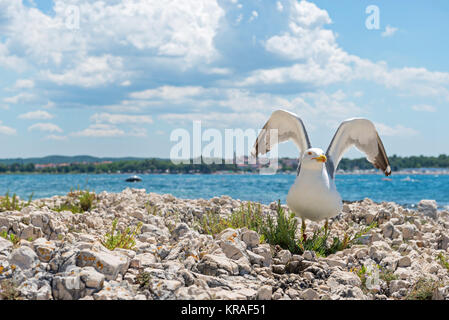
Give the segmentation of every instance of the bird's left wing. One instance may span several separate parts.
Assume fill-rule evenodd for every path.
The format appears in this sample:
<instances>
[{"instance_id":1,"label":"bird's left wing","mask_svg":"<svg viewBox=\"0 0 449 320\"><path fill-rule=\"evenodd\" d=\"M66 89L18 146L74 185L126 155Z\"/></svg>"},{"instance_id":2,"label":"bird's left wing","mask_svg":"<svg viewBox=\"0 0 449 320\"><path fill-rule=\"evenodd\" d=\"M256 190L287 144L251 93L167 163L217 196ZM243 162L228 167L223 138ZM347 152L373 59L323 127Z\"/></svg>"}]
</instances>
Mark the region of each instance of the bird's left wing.
<instances>
[{"instance_id":1,"label":"bird's left wing","mask_svg":"<svg viewBox=\"0 0 449 320\"><path fill-rule=\"evenodd\" d=\"M339 127L330 144L326 154L330 161L328 169L332 177L333 177L340 161L344 154L350 147L354 146L365 154L368 161L374 165L377 168L382 170L387 177L391 174L391 167L384 146L373 123L366 119L350 119L343 122Z\"/></svg>"},{"instance_id":2,"label":"bird's left wing","mask_svg":"<svg viewBox=\"0 0 449 320\"><path fill-rule=\"evenodd\" d=\"M258 154L264 154L270 151L275 144L291 140L296 144L301 154L307 149L311 148L311 146L306 130L302 121L298 116L290 112L282 110L278 110L273 112L269 119L258 136L251 155L256 158ZM273 133L277 133L277 139L273 137Z\"/></svg>"}]
</instances>

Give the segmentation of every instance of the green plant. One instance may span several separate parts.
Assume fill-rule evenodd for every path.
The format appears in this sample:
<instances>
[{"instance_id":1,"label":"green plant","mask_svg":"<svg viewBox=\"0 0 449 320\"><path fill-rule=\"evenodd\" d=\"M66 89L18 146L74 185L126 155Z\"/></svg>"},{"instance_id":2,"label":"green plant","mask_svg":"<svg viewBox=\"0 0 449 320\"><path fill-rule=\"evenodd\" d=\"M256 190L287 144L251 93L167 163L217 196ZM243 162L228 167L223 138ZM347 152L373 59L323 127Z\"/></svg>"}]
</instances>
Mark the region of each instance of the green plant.
<instances>
[{"instance_id":1,"label":"green plant","mask_svg":"<svg viewBox=\"0 0 449 320\"><path fill-rule=\"evenodd\" d=\"M211 211L206 211L202 218L197 221L198 230L207 234L215 235L228 228L238 229L245 227L260 233L260 242L266 242L272 245L279 245L282 249L287 249L295 254L301 254L307 250L315 251L320 256L326 256L345 249L358 242L358 240L373 228L377 226L375 222L350 237L346 233L342 240L336 237L329 241L329 234L324 227L314 232L312 236L306 239L303 237L296 239L298 227L298 222L293 213L289 214L283 209L279 200L275 219L268 215L264 215L259 204L248 203L247 206L241 206L240 210L234 212L228 217L221 217L217 212Z\"/></svg>"},{"instance_id":2,"label":"green plant","mask_svg":"<svg viewBox=\"0 0 449 320\"><path fill-rule=\"evenodd\" d=\"M118 219L113 219L111 230L105 234L104 239L102 243L107 249L113 250L116 248L133 249L135 245L135 237L140 231L142 226L142 222L139 222L135 229L132 232L130 227L127 227L123 233L119 230L117 228Z\"/></svg>"},{"instance_id":3,"label":"green plant","mask_svg":"<svg viewBox=\"0 0 449 320\"><path fill-rule=\"evenodd\" d=\"M145 205L145 207L147 211L148 214L155 216L160 215L157 205L153 205L149 202L148 201Z\"/></svg>"},{"instance_id":4,"label":"green plant","mask_svg":"<svg viewBox=\"0 0 449 320\"><path fill-rule=\"evenodd\" d=\"M150 286L151 280L151 274L148 272L147 272L140 270L138 275L136 276L135 283L138 284L140 289L149 289L152 287Z\"/></svg>"},{"instance_id":5,"label":"green plant","mask_svg":"<svg viewBox=\"0 0 449 320\"><path fill-rule=\"evenodd\" d=\"M369 291L369 290L366 286L366 282L368 277L373 275L373 274L372 270L371 273L365 265L363 265L359 268L351 269L352 272L356 273L359 278L360 278L362 285L362 289L365 291ZM380 268L379 265L376 265L377 268Z\"/></svg>"},{"instance_id":6,"label":"green plant","mask_svg":"<svg viewBox=\"0 0 449 320\"><path fill-rule=\"evenodd\" d=\"M414 285L409 293L406 297L407 300L431 300L433 295L433 292L440 286L439 282L431 279L421 278L414 284Z\"/></svg>"},{"instance_id":7,"label":"green plant","mask_svg":"<svg viewBox=\"0 0 449 320\"><path fill-rule=\"evenodd\" d=\"M281 246L282 248L287 249L293 253L301 254L307 250L314 251L319 256L327 256L350 247L352 245L357 243L359 239L377 225L375 222L355 234L350 238L346 233L341 241L338 237L334 237L331 242L328 241L329 237L329 232L323 227L315 231L311 237L305 238L301 236L299 240L294 239L297 229L297 222L292 213L288 217L278 202L276 225L270 216L267 222L267 227L263 229L263 234L268 243Z\"/></svg>"},{"instance_id":8,"label":"green plant","mask_svg":"<svg viewBox=\"0 0 449 320\"><path fill-rule=\"evenodd\" d=\"M260 233L265 220L262 213L260 204L257 205L250 202L245 206L242 204L239 210L232 212L229 217L222 217L216 212L209 210L206 211L202 218L197 222L198 228L204 233L212 235L215 235L228 228L238 229L245 227Z\"/></svg>"},{"instance_id":9,"label":"green plant","mask_svg":"<svg viewBox=\"0 0 449 320\"><path fill-rule=\"evenodd\" d=\"M86 211L90 211L93 207L93 203L96 198L96 196L94 193L90 193L89 190L85 190L87 191L82 192L78 199L79 201L80 208L85 212Z\"/></svg>"},{"instance_id":10,"label":"green plant","mask_svg":"<svg viewBox=\"0 0 449 320\"><path fill-rule=\"evenodd\" d=\"M31 194L27 202L26 202L19 200L18 196L15 193L11 198L8 190L5 195L5 196L0 199L0 212L9 211L19 211L26 207L30 205L33 197L34 193Z\"/></svg>"},{"instance_id":11,"label":"green plant","mask_svg":"<svg viewBox=\"0 0 449 320\"><path fill-rule=\"evenodd\" d=\"M449 263L446 258L443 254L443 253L440 252L437 257L437 259L443 267L447 269L449 272Z\"/></svg>"},{"instance_id":12,"label":"green plant","mask_svg":"<svg viewBox=\"0 0 449 320\"><path fill-rule=\"evenodd\" d=\"M287 249L293 253L301 253L304 251L295 239L295 235L297 230L297 221L295 218L294 214L286 215L286 214L280 204L279 200L278 203L276 221L269 215L265 224L263 224L261 230L265 240L269 243L273 245L278 245L283 248Z\"/></svg>"},{"instance_id":13,"label":"green plant","mask_svg":"<svg viewBox=\"0 0 449 320\"><path fill-rule=\"evenodd\" d=\"M0 236L5 239L11 241L13 244L14 245L18 244L20 242L20 238L18 238L15 234L11 233L9 234L5 231L4 231L0 233Z\"/></svg>"},{"instance_id":14,"label":"green plant","mask_svg":"<svg viewBox=\"0 0 449 320\"><path fill-rule=\"evenodd\" d=\"M390 270L382 269L380 273L379 274L379 279L383 280L383 281L387 282L388 287L389 286L391 281L396 280L400 279L399 278L397 275L396 276L392 270Z\"/></svg>"},{"instance_id":15,"label":"green plant","mask_svg":"<svg viewBox=\"0 0 449 320\"><path fill-rule=\"evenodd\" d=\"M74 191L72 187L70 191L67 195L67 198L65 202L58 207L53 209L58 212L65 211L70 211L73 213L83 213L94 208L93 204L96 199L96 195L88 190L82 191L78 189Z\"/></svg>"},{"instance_id":16,"label":"green plant","mask_svg":"<svg viewBox=\"0 0 449 320\"><path fill-rule=\"evenodd\" d=\"M21 300L20 297L20 293L17 289L16 285L9 279L5 280L0 281L0 300Z\"/></svg>"}]
</instances>

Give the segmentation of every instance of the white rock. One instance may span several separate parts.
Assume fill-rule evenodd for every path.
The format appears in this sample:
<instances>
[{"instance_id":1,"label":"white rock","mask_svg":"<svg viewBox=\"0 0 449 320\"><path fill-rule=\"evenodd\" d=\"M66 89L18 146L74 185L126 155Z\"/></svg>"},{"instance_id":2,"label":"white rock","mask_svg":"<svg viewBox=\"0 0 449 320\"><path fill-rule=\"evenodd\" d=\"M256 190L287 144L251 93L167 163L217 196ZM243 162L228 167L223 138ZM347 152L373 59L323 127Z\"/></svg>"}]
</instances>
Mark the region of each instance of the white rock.
<instances>
[{"instance_id":1,"label":"white rock","mask_svg":"<svg viewBox=\"0 0 449 320\"><path fill-rule=\"evenodd\" d=\"M319 295L314 289L308 288L310 289L307 289L302 292L301 291L300 297L305 300L317 300L319 299Z\"/></svg>"},{"instance_id":2,"label":"white rock","mask_svg":"<svg viewBox=\"0 0 449 320\"><path fill-rule=\"evenodd\" d=\"M246 257L246 245L241 241L237 238L230 238L230 240L226 239L219 242L220 246L226 256L231 259L236 260L237 260L243 257Z\"/></svg>"},{"instance_id":3,"label":"white rock","mask_svg":"<svg viewBox=\"0 0 449 320\"><path fill-rule=\"evenodd\" d=\"M38 238L40 239L36 239L33 243L34 249L38 256L41 262L49 262L52 258L56 249L56 247L55 243L44 238Z\"/></svg>"},{"instance_id":4,"label":"white rock","mask_svg":"<svg viewBox=\"0 0 449 320\"><path fill-rule=\"evenodd\" d=\"M344 261L335 259L331 259L327 258L325 260L329 267L339 267L344 268L346 267L346 263Z\"/></svg>"},{"instance_id":5,"label":"white rock","mask_svg":"<svg viewBox=\"0 0 449 320\"><path fill-rule=\"evenodd\" d=\"M316 256L315 252L308 250L306 250L303 254L303 258L309 261L316 261Z\"/></svg>"},{"instance_id":6,"label":"white rock","mask_svg":"<svg viewBox=\"0 0 449 320\"><path fill-rule=\"evenodd\" d=\"M432 218L435 219L437 218L437 204L435 200L421 200L418 204L418 211L419 213Z\"/></svg>"},{"instance_id":7,"label":"white rock","mask_svg":"<svg viewBox=\"0 0 449 320\"><path fill-rule=\"evenodd\" d=\"M132 261L132 265L134 268L138 267L138 268L142 267L144 268L152 266L153 264L157 262L157 260L155 256L153 254L149 253L143 253L135 256Z\"/></svg>"},{"instance_id":8,"label":"white rock","mask_svg":"<svg viewBox=\"0 0 449 320\"><path fill-rule=\"evenodd\" d=\"M239 274L239 269L237 263L230 259L225 256L206 254L203 258L201 262L203 263L206 269L204 274L208 274L212 273L213 276L214 272L214 268L217 269L222 269L226 271L231 275L235 275Z\"/></svg>"},{"instance_id":9,"label":"white rock","mask_svg":"<svg viewBox=\"0 0 449 320\"><path fill-rule=\"evenodd\" d=\"M280 261L281 264L286 264L292 257L292 255L290 251L288 250L282 250L277 253L277 257Z\"/></svg>"},{"instance_id":10,"label":"white rock","mask_svg":"<svg viewBox=\"0 0 449 320\"><path fill-rule=\"evenodd\" d=\"M242 231L241 237L240 235L242 241L250 248L258 246L260 242L260 237L258 233L252 230L248 230L243 232Z\"/></svg>"},{"instance_id":11,"label":"white rock","mask_svg":"<svg viewBox=\"0 0 449 320\"><path fill-rule=\"evenodd\" d=\"M404 256L400 258L398 262L398 267L405 268L405 267L409 267L411 264L411 260L409 256Z\"/></svg>"},{"instance_id":12,"label":"white rock","mask_svg":"<svg viewBox=\"0 0 449 320\"><path fill-rule=\"evenodd\" d=\"M38 257L34 251L31 248L24 246L21 247L13 250L9 256L8 260L11 265L15 265L19 266L22 270L26 270L35 267L35 266L39 261Z\"/></svg>"},{"instance_id":13,"label":"white rock","mask_svg":"<svg viewBox=\"0 0 449 320\"><path fill-rule=\"evenodd\" d=\"M84 267L80 273L80 276L81 280L85 283L86 287L93 288L98 290L102 288L104 283L105 277L104 275L98 272L92 267Z\"/></svg>"},{"instance_id":14,"label":"white rock","mask_svg":"<svg viewBox=\"0 0 449 320\"><path fill-rule=\"evenodd\" d=\"M390 282L390 293L394 293L399 291L399 290L403 288L407 288L409 287L409 283L403 280L393 280L391 281Z\"/></svg>"},{"instance_id":15,"label":"white rock","mask_svg":"<svg viewBox=\"0 0 449 320\"><path fill-rule=\"evenodd\" d=\"M118 256L105 252L98 252L91 250L83 250L76 256L76 265L80 267L91 266L95 268L99 272L105 275L107 280L115 280L119 273L124 274L128 268L130 259L124 256Z\"/></svg>"},{"instance_id":16,"label":"white rock","mask_svg":"<svg viewBox=\"0 0 449 320\"><path fill-rule=\"evenodd\" d=\"M11 249L13 245L11 242L12 241L7 240L2 237L0 237L0 252L2 252L2 251Z\"/></svg>"},{"instance_id":17,"label":"white rock","mask_svg":"<svg viewBox=\"0 0 449 320\"><path fill-rule=\"evenodd\" d=\"M382 232L383 232L385 238L393 238L393 234L395 230L395 228L392 222L390 221L386 223L385 223L382 228Z\"/></svg>"},{"instance_id":18,"label":"white rock","mask_svg":"<svg viewBox=\"0 0 449 320\"><path fill-rule=\"evenodd\" d=\"M334 271L329 278L334 280L339 284L355 286L359 286L361 285L361 281L360 279L355 273L351 272L342 271L338 270L339 271ZM332 287L329 283L328 285Z\"/></svg>"},{"instance_id":19,"label":"white rock","mask_svg":"<svg viewBox=\"0 0 449 320\"><path fill-rule=\"evenodd\" d=\"M271 300L272 294L272 286L266 285L260 287L257 293L257 299L260 300Z\"/></svg>"},{"instance_id":20,"label":"white rock","mask_svg":"<svg viewBox=\"0 0 449 320\"><path fill-rule=\"evenodd\" d=\"M272 260L272 255L271 250L269 244L262 244L255 248L254 247L252 251L257 254L264 257L263 265L264 267L268 267L271 266Z\"/></svg>"},{"instance_id":21,"label":"white rock","mask_svg":"<svg viewBox=\"0 0 449 320\"><path fill-rule=\"evenodd\" d=\"M249 259L251 264L257 264L261 266L263 266L265 258L264 257L253 252L249 250L247 250L246 253Z\"/></svg>"},{"instance_id":22,"label":"white rock","mask_svg":"<svg viewBox=\"0 0 449 320\"><path fill-rule=\"evenodd\" d=\"M402 231L403 238L404 240L408 240L413 239L415 234L417 230L416 226L408 223L404 225L403 224L401 232Z\"/></svg>"},{"instance_id":23,"label":"white rock","mask_svg":"<svg viewBox=\"0 0 449 320\"><path fill-rule=\"evenodd\" d=\"M173 236L175 240L179 240L181 238L187 233L191 230L190 229L189 226L185 223L178 223L173 231L172 236Z\"/></svg>"},{"instance_id":24,"label":"white rock","mask_svg":"<svg viewBox=\"0 0 449 320\"><path fill-rule=\"evenodd\" d=\"M41 228L30 225L25 228L24 228L20 234L20 239L26 239L24 240L33 239L31 240L37 239L43 236L43 232L42 232Z\"/></svg>"}]
</instances>

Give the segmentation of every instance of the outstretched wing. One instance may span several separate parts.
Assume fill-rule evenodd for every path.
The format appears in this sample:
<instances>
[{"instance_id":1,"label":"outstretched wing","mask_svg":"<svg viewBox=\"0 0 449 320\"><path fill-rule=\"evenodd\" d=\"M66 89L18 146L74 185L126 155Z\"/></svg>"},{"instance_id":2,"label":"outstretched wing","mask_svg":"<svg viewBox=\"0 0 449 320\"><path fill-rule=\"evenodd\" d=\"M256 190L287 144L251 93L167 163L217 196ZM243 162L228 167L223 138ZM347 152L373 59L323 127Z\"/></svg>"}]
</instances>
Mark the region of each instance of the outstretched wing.
<instances>
[{"instance_id":1,"label":"outstretched wing","mask_svg":"<svg viewBox=\"0 0 449 320\"><path fill-rule=\"evenodd\" d=\"M354 146L366 155L367 160L377 168L382 170L388 177L391 173L390 164L382 142L373 123L366 119L350 119L343 122L339 127L329 146L326 154L329 160L328 163L328 170L332 177L333 177L340 161L344 154L350 147Z\"/></svg>"},{"instance_id":2,"label":"outstretched wing","mask_svg":"<svg viewBox=\"0 0 449 320\"><path fill-rule=\"evenodd\" d=\"M302 121L298 116L290 112L282 110L278 110L273 113L263 128L256 140L252 154L255 157L260 154L265 154L270 151L272 147L276 144L291 140L294 142L300 151L302 157L303 152L311 147L311 145L306 130ZM270 134L277 132L277 139Z\"/></svg>"}]
</instances>

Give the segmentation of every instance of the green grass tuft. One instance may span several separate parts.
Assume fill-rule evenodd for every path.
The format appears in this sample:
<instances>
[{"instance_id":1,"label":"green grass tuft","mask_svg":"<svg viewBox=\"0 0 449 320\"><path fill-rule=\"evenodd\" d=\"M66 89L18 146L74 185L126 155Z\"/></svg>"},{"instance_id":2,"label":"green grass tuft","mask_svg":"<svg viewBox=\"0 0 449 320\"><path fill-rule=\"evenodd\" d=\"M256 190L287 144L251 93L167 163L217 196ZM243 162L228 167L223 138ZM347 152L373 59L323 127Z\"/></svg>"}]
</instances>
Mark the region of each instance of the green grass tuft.
<instances>
[{"instance_id":1,"label":"green grass tuft","mask_svg":"<svg viewBox=\"0 0 449 320\"><path fill-rule=\"evenodd\" d=\"M284 211L280 204L280 200L278 203L276 221L270 216L266 219L266 223L262 225L261 231L264 238L267 242L273 245L278 245L284 249L287 249L293 253L302 253L304 250L300 247L295 239L295 235L297 230L297 221L295 218L294 214L287 215Z\"/></svg>"},{"instance_id":2,"label":"green grass tuft","mask_svg":"<svg viewBox=\"0 0 449 320\"><path fill-rule=\"evenodd\" d=\"M440 252L437 257L437 259L441 265L449 271L449 263L446 258L442 252Z\"/></svg>"},{"instance_id":3,"label":"green grass tuft","mask_svg":"<svg viewBox=\"0 0 449 320\"><path fill-rule=\"evenodd\" d=\"M21 300L19 291L17 289L16 285L9 279L4 280L0 281L0 300Z\"/></svg>"},{"instance_id":4,"label":"green grass tuft","mask_svg":"<svg viewBox=\"0 0 449 320\"><path fill-rule=\"evenodd\" d=\"M261 233L261 230L264 223L264 218L262 213L260 204L257 205L250 202L246 206L242 205L240 209L234 212L228 217L223 218L216 212L208 210L198 222L197 220L197 228L204 233L212 235L218 234L228 228L238 229L245 227L256 232Z\"/></svg>"},{"instance_id":5,"label":"green grass tuft","mask_svg":"<svg viewBox=\"0 0 449 320\"><path fill-rule=\"evenodd\" d=\"M408 295L406 297L407 300L431 300L433 295L433 292L440 286L439 282L431 279L421 278L415 283Z\"/></svg>"},{"instance_id":6,"label":"green grass tuft","mask_svg":"<svg viewBox=\"0 0 449 320\"><path fill-rule=\"evenodd\" d=\"M87 211L91 211L94 207L94 202L96 201L96 197L95 193L91 193L89 190L81 191L80 189L76 190L71 189L71 191L67 194L67 198L65 202L58 207L52 209L57 212L67 211L71 211L73 213L83 213Z\"/></svg>"},{"instance_id":7,"label":"green grass tuft","mask_svg":"<svg viewBox=\"0 0 449 320\"><path fill-rule=\"evenodd\" d=\"M11 233L9 234L5 231L4 231L0 233L0 237L1 237L12 242L14 246L15 245L16 245L20 242L20 238L15 235L16 234Z\"/></svg>"},{"instance_id":8,"label":"green grass tuft","mask_svg":"<svg viewBox=\"0 0 449 320\"><path fill-rule=\"evenodd\" d=\"M207 234L215 235L228 228L238 229L244 227L257 232L261 235L261 242L265 241L272 245L279 245L282 249L287 249L295 254L301 254L307 250L315 251L320 256L327 256L350 247L351 245L356 244L358 240L373 228L376 227L376 222L350 237L346 234L342 240L336 237L329 241L329 232L325 232L324 227L314 232L312 237L305 239L301 235L300 240L296 238L298 227L298 221L293 213L289 213L284 211L279 200L275 219L262 213L260 205L249 203L245 206L241 206L240 210L234 212L228 217L221 217L217 212L207 211L202 218L198 222L198 230Z\"/></svg>"},{"instance_id":9,"label":"green grass tuft","mask_svg":"<svg viewBox=\"0 0 449 320\"><path fill-rule=\"evenodd\" d=\"M102 243L107 249L113 250L116 248L133 249L135 245L135 237L140 231L142 226L142 222L139 222L135 229L132 232L130 227L126 228L126 229L123 233L119 230L116 229L118 221L118 219L113 219L111 230L105 234L104 239Z\"/></svg>"},{"instance_id":10,"label":"green grass tuft","mask_svg":"<svg viewBox=\"0 0 449 320\"><path fill-rule=\"evenodd\" d=\"M34 194L31 194L27 202L19 200L18 196L15 193L11 198L8 191L5 195L4 197L0 198L0 212L11 211L20 211L24 208L30 205Z\"/></svg>"},{"instance_id":11,"label":"green grass tuft","mask_svg":"<svg viewBox=\"0 0 449 320\"><path fill-rule=\"evenodd\" d=\"M150 289L151 287L151 274L148 272L141 270L140 270L138 275L136 276L135 283L138 284L139 284L139 288L144 290L146 289Z\"/></svg>"}]
</instances>

